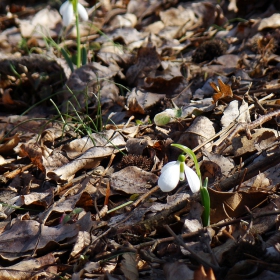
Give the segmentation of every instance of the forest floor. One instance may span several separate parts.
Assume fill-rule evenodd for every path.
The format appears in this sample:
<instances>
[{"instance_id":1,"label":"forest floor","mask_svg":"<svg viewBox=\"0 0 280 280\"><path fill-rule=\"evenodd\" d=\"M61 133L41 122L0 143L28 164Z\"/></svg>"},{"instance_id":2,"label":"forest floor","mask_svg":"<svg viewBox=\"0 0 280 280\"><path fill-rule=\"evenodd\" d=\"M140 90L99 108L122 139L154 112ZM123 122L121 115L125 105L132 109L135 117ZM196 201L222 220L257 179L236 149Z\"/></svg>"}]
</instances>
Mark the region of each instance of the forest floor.
<instances>
[{"instance_id":1,"label":"forest floor","mask_svg":"<svg viewBox=\"0 0 280 280\"><path fill-rule=\"evenodd\" d=\"M0 279L94 279L103 280L128 279L181 280L196 279L279 279L280 235L278 224L280 171L279 128L280 120L280 5L277 1L230 0L226 1L142 1L138 0L102 1L84 0L79 3L86 8L88 20L80 19L78 31L74 21L65 28L60 12L61 1L13 1L3 0L0 7ZM202 223L203 207L199 193L192 193L187 180L180 181L176 187L165 193L158 181L163 165L177 160L181 151L172 144L177 143L192 149L198 161L203 182L207 177L210 200L210 225ZM186 155L186 165L196 171L193 160ZM170 176L170 181L179 178L179 173ZM81 50L81 67L78 61L79 45Z\"/></svg>"}]
</instances>

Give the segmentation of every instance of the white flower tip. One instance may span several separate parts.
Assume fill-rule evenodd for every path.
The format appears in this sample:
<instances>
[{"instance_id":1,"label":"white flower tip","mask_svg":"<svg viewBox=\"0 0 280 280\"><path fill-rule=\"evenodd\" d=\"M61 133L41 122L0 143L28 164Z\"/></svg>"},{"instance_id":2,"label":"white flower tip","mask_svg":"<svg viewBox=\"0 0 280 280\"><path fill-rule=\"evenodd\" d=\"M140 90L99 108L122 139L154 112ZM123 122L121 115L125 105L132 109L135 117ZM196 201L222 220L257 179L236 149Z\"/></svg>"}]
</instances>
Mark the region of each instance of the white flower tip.
<instances>
[{"instance_id":1,"label":"white flower tip","mask_svg":"<svg viewBox=\"0 0 280 280\"><path fill-rule=\"evenodd\" d=\"M185 169L184 171L190 188L193 193L199 192L200 190L200 180L197 174L189 167L185 164Z\"/></svg>"},{"instance_id":2,"label":"white flower tip","mask_svg":"<svg viewBox=\"0 0 280 280\"><path fill-rule=\"evenodd\" d=\"M82 20L87 21L88 19L88 14L85 8L79 3L78 2L78 7L77 5L79 16L80 16Z\"/></svg>"},{"instance_id":3,"label":"white flower tip","mask_svg":"<svg viewBox=\"0 0 280 280\"><path fill-rule=\"evenodd\" d=\"M170 162L167 164L162 168L162 172L160 176L158 181L158 185L163 192L169 192L176 188L177 185L179 181L180 169L180 163L173 161L174 162Z\"/></svg>"},{"instance_id":4,"label":"white flower tip","mask_svg":"<svg viewBox=\"0 0 280 280\"><path fill-rule=\"evenodd\" d=\"M74 18L74 11L72 2L66 1L61 6L59 11L62 16L63 21L63 25L66 26L70 25ZM77 5L78 13L82 20L86 21L87 19L88 21L88 15L86 10L79 2Z\"/></svg>"},{"instance_id":5,"label":"white flower tip","mask_svg":"<svg viewBox=\"0 0 280 280\"><path fill-rule=\"evenodd\" d=\"M67 1L63 3L60 8L60 14L62 15L63 25L66 26L70 25L74 17L73 4L68 1Z\"/></svg>"}]
</instances>

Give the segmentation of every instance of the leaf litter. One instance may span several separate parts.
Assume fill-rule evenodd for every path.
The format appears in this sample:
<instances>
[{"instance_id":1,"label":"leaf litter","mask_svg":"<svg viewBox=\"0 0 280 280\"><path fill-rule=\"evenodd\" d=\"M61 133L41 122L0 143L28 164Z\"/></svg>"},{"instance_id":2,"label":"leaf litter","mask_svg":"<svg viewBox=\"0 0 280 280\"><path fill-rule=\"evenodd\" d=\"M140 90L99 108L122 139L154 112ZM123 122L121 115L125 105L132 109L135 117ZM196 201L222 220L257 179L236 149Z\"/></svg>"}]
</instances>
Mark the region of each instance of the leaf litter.
<instances>
[{"instance_id":1,"label":"leaf litter","mask_svg":"<svg viewBox=\"0 0 280 280\"><path fill-rule=\"evenodd\" d=\"M153 1L83 1L89 15L89 21L81 23L81 41L87 49L85 64L72 72L58 49L66 46L69 53L75 54L76 28L63 29L62 20L58 12L61 2L36 3L26 0L9 5L9 1L3 0L0 6L0 183L1 187L0 232L0 279L7 279L272 279L279 277L279 167L280 163L279 144L280 87L279 82L279 5L274 1L245 2L239 1ZM170 146L171 143L180 143L193 149L199 161L203 179L208 177L211 202L211 225L203 229L201 219L202 208L199 196L192 194L184 181L175 190L168 194L160 192L157 182L162 166L178 157L179 152ZM192 160L187 160L187 165L193 167Z\"/></svg>"}]
</instances>

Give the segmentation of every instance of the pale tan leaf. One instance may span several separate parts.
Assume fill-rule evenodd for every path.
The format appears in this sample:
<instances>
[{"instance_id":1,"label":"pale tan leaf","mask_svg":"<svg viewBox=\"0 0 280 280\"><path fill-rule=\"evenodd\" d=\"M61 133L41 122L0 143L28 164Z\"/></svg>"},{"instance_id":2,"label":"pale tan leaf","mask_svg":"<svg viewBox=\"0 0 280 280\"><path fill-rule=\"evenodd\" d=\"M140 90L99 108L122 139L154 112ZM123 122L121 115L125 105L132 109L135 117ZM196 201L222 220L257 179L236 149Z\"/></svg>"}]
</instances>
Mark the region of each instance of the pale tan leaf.
<instances>
[{"instance_id":1,"label":"pale tan leaf","mask_svg":"<svg viewBox=\"0 0 280 280\"><path fill-rule=\"evenodd\" d=\"M85 153L71 162L53 171L47 173L47 176L52 179L59 181L61 180L63 181L67 181L71 180L78 170L84 169L93 168L98 166L102 158L103 158L107 157L116 152L118 152L119 151L112 147L93 147L89 149L85 152Z\"/></svg>"},{"instance_id":2,"label":"pale tan leaf","mask_svg":"<svg viewBox=\"0 0 280 280\"><path fill-rule=\"evenodd\" d=\"M199 269L196 270L194 274L194 278L192 279L197 280L214 280L216 279L213 272L212 268L211 268L205 272L204 266L200 265Z\"/></svg>"},{"instance_id":3,"label":"pale tan leaf","mask_svg":"<svg viewBox=\"0 0 280 280\"><path fill-rule=\"evenodd\" d=\"M20 140L20 139L18 134L15 134L12 138L8 139L4 144L0 144L0 154L5 154L9 153L13 151L13 147L14 149L18 144Z\"/></svg>"},{"instance_id":4,"label":"pale tan leaf","mask_svg":"<svg viewBox=\"0 0 280 280\"><path fill-rule=\"evenodd\" d=\"M224 176L228 176L235 166L234 161L231 159L227 157L225 157L221 155L212 153L204 150L203 153L204 157L203 159L209 160L219 165L220 168L222 173Z\"/></svg>"},{"instance_id":5,"label":"pale tan leaf","mask_svg":"<svg viewBox=\"0 0 280 280\"><path fill-rule=\"evenodd\" d=\"M136 254L130 253L126 253L121 256L124 258L121 263L121 269L124 274L126 279L132 280L136 280L139 279L138 271L137 266L136 258Z\"/></svg>"},{"instance_id":6,"label":"pale tan leaf","mask_svg":"<svg viewBox=\"0 0 280 280\"><path fill-rule=\"evenodd\" d=\"M163 94L157 94L140 90L136 88L132 88L134 89L128 94L127 101L127 105L132 112L136 113L145 114L146 110L153 105L158 101L166 96Z\"/></svg>"},{"instance_id":7,"label":"pale tan leaf","mask_svg":"<svg viewBox=\"0 0 280 280\"><path fill-rule=\"evenodd\" d=\"M1 256L9 259L10 260L16 260L24 256L30 255L30 254L35 248L40 249L46 248L52 241L58 243L69 238L69 240L77 235L79 230L76 224L70 224L60 225L56 227L49 227L41 225L37 222L32 220L24 220L22 221L16 220L12 226L8 229L2 232L0 236L2 242L1 242L0 246ZM38 237L40 242L37 244ZM74 240L72 239L71 244Z\"/></svg>"},{"instance_id":8,"label":"pale tan leaf","mask_svg":"<svg viewBox=\"0 0 280 280\"><path fill-rule=\"evenodd\" d=\"M181 263L177 261L178 262L169 263L165 263L163 267L165 278L167 280L186 279L193 279L194 272L190 269L189 269L187 265L183 263Z\"/></svg>"},{"instance_id":9,"label":"pale tan leaf","mask_svg":"<svg viewBox=\"0 0 280 280\"><path fill-rule=\"evenodd\" d=\"M55 31L54 30L56 26L60 21L61 23L61 17L57 10L53 9L46 8L41 10L30 20L20 20L20 24L21 34L24 37L30 37L34 35L34 31L40 31L35 33L37 37L50 36L52 37L57 35Z\"/></svg>"},{"instance_id":10,"label":"pale tan leaf","mask_svg":"<svg viewBox=\"0 0 280 280\"><path fill-rule=\"evenodd\" d=\"M110 180L111 184L111 188L116 191L125 193L129 194L140 193L145 193L151 186L157 182L158 177L154 174L150 172L147 172L137 167L133 166L129 166L119 171L112 174Z\"/></svg>"},{"instance_id":11,"label":"pale tan leaf","mask_svg":"<svg viewBox=\"0 0 280 280\"><path fill-rule=\"evenodd\" d=\"M79 231L76 241L76 242L71 252L71 258L73 258L77 256L79 254L89 245L91 241L90 237L90 233L88 232L83 231Z\"/></svg>"},{"instance_id":12,"label":"pale tan leaf","mask_svg":"<svg viewBox=\"0 0 280 280\"><path fill-rule=\"evenodd\" d=\"M265 18L262 19L258 27L258 31L260 31L266 28L276 28L280 26L280 15L279 13L275 13L269 17Z\"/></svg>"},{"instance_id":13,"label":"pale tan leaf","mask_svg":"<svg viewBox=\"0 0 280 280\"><path fill-rule=\"evenodd\" d=\"M244 100L241 105L237 100L233 100L235 101L231 101L228 106L224 111L223 117L221 119L221 123L223 127L224 128L228 127L231 123L235 121L240 122L250 122L250 116L248 110L248 105Z\"/></svg>"},{"instance_id":14,"label":"pale tan leaf","mask_svg":"<svg viewBox=\"0 0 280 280\"><path fill-rule=\"evenodd\" d=\"M183 133L178 141L178 143L179 143L186 146L190 148L194 148L199 145L203 143L214 135L215 135L215 132L214 123L208 119L209 118L202 116L200 116L196 118L195 119L190 127Z\"/></svg>"},{"instance_id":15,"label":"pale tan leaf","mask_svg":"<svg viewBox=\"0 0 280 280\"><path fill-rule=\"evenodd\" d=\"M85 152L89 149L93 147L102 147L106 146L111 147L113 146L121 148L125 146L125 142L123 136L118 132L112 129L110 129L105 131L97 133L92 133L90 137L86 136L80 139L76 139L72 141L68 144L64 145L62 149L66 152L68 157L72 159L73 159L79 156Z\"/></svg>"}]
</instances>

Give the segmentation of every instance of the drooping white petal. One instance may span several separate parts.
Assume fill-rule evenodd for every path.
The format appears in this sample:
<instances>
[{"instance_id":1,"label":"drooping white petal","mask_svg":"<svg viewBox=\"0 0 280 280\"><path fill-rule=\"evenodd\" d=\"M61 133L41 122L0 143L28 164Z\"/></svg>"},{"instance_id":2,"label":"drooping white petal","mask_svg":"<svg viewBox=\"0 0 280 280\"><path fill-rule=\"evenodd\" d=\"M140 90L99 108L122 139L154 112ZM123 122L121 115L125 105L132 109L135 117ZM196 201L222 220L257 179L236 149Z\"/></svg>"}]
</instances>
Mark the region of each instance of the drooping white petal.
<instances>
[{"instance_id":1,"label":"drooping white petal","mask_svg":"<svg viewBox=\"0 0 280 280\"><path fill-rule=\"evenodd\" d=\"M74 17L74 12L72 3L68 1L64 2L60 8L60 12L62 16L63 21L63 25L66 26L70 25Z\"/></svg>"},{"instance_id":2,"label":"drooping white petal","mask_svg":"<svg viewBox=\"0 0 280 280\"><path fill-rule=\"evenodd\" d=\"M65 9L66 11L69 5L70 4L72 4L68 1L65 1L61 6L59 12L62 16L65 12Z\"/></svg>"},{"instance_id":3,"label":"drooping white petal","mask_svg":"<svg viewBox=\"0 0 280 280\"><path fill-rule=\"evenodd\" d=\"M161 172L162 173L171 166L177 163L176 161L173 161L169 162L162 167Z\"/></svg>"},{"instance_id":4,"label":"drooping white petal","mask_svg":"<svg viewBox=\"0 0 280 280\"><path fill-rule=\"evenodd\" d=\"M177 185L179 181L180 171L180 162L171 161L162 168L162 172L159 178L158 183L158 184L160 188L163 192L168 192L173 190Z\"/></svg>"},{"instance_id":5,"label":"drooping white petal","mask_svg":"<svg viewBox=\"0 0 280 280\"><path fill-rule=\"evenodd\" d=\"M79 2L77 6L79 16L80 16L82 20L87 21L88 19L88 14L86 10L83 5L82 6Z\"/></svg>"},{"instance_id":6,"label":"drooping white petal","mask_svg":"<svg viewBox=\"0 0 280 280\"><path fill-rule=\"evenodd\" d=\"M200 180L197 174L189 167L185 164L185 169L184 171L190 188L193 193L198 192L200 189Z\"/></svg>"}]
</instances>

